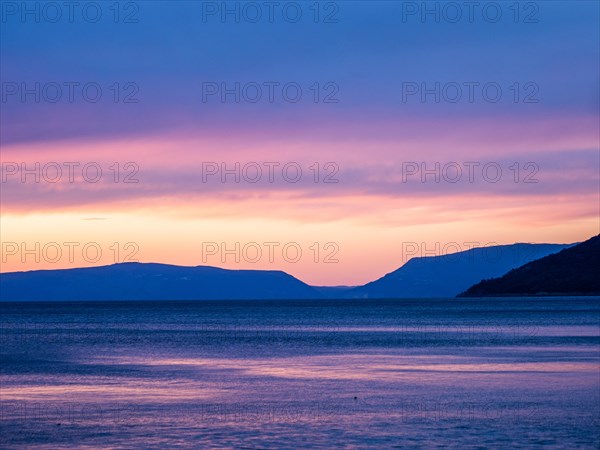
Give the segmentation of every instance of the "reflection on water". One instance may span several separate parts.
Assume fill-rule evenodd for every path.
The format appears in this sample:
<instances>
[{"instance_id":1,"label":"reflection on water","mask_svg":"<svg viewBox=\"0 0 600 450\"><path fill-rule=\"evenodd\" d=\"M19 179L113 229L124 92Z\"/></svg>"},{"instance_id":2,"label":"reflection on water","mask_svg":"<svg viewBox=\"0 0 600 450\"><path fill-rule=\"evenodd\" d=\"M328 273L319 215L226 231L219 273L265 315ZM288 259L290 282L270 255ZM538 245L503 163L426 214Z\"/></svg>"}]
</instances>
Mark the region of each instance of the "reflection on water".
<instances>
[{"instance_id":1,"label":"reflection on water","mask_svg":"<svg viewBox=\"0 0 600 450\"><path fill-rule=\"evenodd\" d=\"M0 418L1 448L66 448L72 446L95 448L174 448L398 448L446 446L458 448L503 447L599 448L600 437L600 299L542 299L447 300L343 302L243 302L79 304L2 304L2 357Z\"/></svg>"}]
</instances>

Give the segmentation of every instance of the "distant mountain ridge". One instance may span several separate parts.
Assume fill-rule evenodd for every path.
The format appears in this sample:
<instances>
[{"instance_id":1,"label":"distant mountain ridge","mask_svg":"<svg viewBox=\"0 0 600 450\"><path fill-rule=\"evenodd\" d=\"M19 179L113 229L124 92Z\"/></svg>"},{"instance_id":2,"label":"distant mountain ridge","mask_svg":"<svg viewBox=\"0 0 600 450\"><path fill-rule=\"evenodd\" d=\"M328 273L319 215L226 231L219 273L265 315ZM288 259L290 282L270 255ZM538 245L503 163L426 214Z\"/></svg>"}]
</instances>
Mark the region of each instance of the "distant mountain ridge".
<instances>
[{"instance_id":1,"label":"distant mountain ridge","mask_svg":"<svg viewBox=\"0 0 600 450\"><path fill-rule=\"evenodd\" d=\"M237 300L270 299L293 300L297 299L416 298L445 298L454 297L482 280L502 276L510 270L570 247L575 244L514 244L498 246L477 248L449 255L414 258L398 269L377 280L358 287L313 287L282 271L246 270L230 270L207 266L188 267L153 263L124 263L98 267L4 273L0 275L0 301L76 301L99 300L215 300L226 299Z\"/></svg>"},{"instance_id":2,"label":"distant mountain ridge","mask_svg":"<svg viewBox=\"0 0 600 450\"><path fill-rule=\"evenodd\" d=\"M319 298L319 294L315 289L290 275L282 271L229 270L206 266L190 267L151 263L122 263L107 266L87 268L6 273L0 275L0 299L6 301L60 300L68 301L105 300L190 300L249 299L304 299Z\"/></svg>"},{"instance_id":3,"label":"distant mountain ridge","mask_svg":"<svg viewBox=\"0 0 600 450\"><path fill-rule=\"evenodd\" d=\"M531 261L559 251L573 244L534 244L518 243L516 244L473 248L469 250L445 255L412 258L403 266L379 279L349 291L347 295L353 298L421 298L454 297L476 283L484 279L501 276L510 270Z\"/></svg>"},{"instance_id":4,"label":"distant mountain ridge","mask_svg":"<svg viewBox=\"0 0 600 450\"><path fill-rule=\"evenodd\" d=\"M484 280L471 287L459 296L466 297L527 295L600 295L600 234L584 242L543 258L536 260L510 271L503 276L498 278Z\"/></svg>"}]
</instances>

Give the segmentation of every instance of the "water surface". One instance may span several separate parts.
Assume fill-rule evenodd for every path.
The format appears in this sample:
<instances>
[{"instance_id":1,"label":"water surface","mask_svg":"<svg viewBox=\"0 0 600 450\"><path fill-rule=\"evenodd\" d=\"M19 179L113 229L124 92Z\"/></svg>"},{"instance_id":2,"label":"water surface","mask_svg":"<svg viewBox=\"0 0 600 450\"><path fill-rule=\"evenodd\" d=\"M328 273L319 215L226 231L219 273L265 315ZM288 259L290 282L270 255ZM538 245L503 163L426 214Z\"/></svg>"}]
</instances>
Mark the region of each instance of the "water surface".
<instances>
[{"instance_id":1,"label":"water surface","mask_svg":"<svg viewBox=\"0 0 600 450\"><path fill-rule=\"evenodd\" d=\"M0 428L2 448L290 448L429 448L440 446L455 448L598 448L600 440L600 298L508 299L316 301L214 302L2 303Z\"/></svg>"}]
</instances>

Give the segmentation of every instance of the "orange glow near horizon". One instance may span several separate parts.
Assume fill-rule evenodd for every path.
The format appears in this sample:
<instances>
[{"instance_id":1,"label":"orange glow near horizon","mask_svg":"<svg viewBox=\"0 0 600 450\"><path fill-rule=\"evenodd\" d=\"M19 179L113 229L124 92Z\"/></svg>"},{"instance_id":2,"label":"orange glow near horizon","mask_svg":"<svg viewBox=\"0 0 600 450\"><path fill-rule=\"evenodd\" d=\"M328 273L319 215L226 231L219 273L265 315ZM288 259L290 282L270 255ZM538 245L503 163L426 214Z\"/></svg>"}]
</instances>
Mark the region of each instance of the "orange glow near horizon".
<instances>
[{"instance_id":1,"label":"orange glow near horizon","mask_svg":"<svg viewBox=\"0 0 600 450\"><path fill-rule=\"evenodd\" d=\"M357 285L372 281L406 263L403 245L416 242L424 254L443 254L446 248L465 250L474 244L481 246L519 242L568 243L584 240L599 232L597 194L593 190L594 167L587 164L572 165L564 148L579 148L585 158L593 158L594 133L590 123L578 124L581 129L548 136L546 125L527 129L511 123L524 134L519 147L513 134L490 142L485 130L469 136L468 143L451 150L451 131L415 139L392 137L373 142L368 140L283 141L235 137L159 136L154 139L76 140L3 146L2 243L2 272L94 266L133 260L183 265L209 265L232 269L283 270L312 285ZM478 171L474 185L466 181L466 172L460 183L436 182L431 175L424 184L416 173L406 183L400 170L404 162L424 162L429 165L471 161L496 162L504 172L500 183L486 182ZM38 184L30 173L23 184L19 173L13 174L14 163L33 169L37 161L41 167L49 163L77 162L72 183L65 165L59 182L47 182L57 175L50 166ZM225 164L225 168L256 164L263 167L262 177L257 184L233 175L203 174L207 163ZM536 183L515 183L511 164L519 161L521 178L528 174L523 165L537 160ZM104 171L99 182L85 182L80 169L86 163L94 163ZM300 181L287 180L280 169L289 162L303 169ZM273 183L268 178L268 163L276 163ZM355 158L367 150L373 155L369 160ZM136 183L122 182L129 174ZM326 175L337 182L324 183ZM503 145L502 159L495 157ZM244 176L253 177L253 166Z\"/></svg>"}]
</instances>

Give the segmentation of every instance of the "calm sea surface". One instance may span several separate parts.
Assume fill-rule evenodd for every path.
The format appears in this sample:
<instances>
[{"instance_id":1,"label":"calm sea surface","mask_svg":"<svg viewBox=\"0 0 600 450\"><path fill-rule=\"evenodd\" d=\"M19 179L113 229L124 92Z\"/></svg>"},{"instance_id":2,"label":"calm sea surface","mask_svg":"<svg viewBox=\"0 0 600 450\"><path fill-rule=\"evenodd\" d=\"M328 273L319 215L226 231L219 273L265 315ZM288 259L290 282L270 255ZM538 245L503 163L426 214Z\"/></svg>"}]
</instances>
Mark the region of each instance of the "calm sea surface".
<instances>
[{"instance_id":1,"label":"calm sea surface","mask_svg":"<svg viewBox=\"0 0 600 450\"><path fill-rule=\"evenodd\" d=\"M600 448L600 298L513 299L258 302L66 303L1 303L0 448L259 448L263 449L334 448Z\"/></svg>"}]
</instances>

